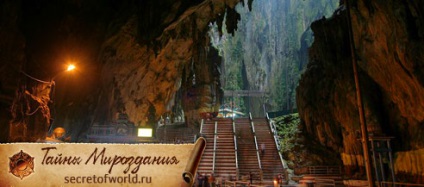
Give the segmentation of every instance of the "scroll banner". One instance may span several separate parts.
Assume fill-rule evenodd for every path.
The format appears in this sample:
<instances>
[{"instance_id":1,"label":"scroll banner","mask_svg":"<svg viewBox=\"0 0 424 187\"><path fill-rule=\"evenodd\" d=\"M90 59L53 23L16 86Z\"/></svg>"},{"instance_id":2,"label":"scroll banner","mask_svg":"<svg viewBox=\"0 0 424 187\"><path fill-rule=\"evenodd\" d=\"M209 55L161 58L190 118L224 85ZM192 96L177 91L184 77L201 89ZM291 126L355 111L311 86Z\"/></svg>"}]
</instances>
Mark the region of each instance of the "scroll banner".
<instances>
[{"instance_id":1,"label":"scroll banner","mask_svg":"<svg viewBox=\"0 0 424 187\"><path fill-rule=\"evenodd\" d=\"M0 186L103 186L139 186L154 187L158 186L169 187L185 187L192 186L200 160L206 145L205 139L199 138L195 144L83 144L61 143L57 144L39 143L22 143L0 144Z\"/></svg>"}]
</instances>

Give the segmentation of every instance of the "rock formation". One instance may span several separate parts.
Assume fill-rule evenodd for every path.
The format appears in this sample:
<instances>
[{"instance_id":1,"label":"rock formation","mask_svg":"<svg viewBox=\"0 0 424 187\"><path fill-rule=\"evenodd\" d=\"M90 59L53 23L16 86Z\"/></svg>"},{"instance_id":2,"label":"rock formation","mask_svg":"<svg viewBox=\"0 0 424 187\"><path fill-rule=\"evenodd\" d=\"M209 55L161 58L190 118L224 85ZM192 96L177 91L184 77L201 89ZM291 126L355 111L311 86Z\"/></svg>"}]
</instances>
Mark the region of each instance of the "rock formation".
<instances>
[{"instance_id":1,"label":"rock formation","mask_svg":"<svg viewBox=\"0 0 424 187\"><path fill-rule=\"evenodd\" d=\"M161 115L171 115L176 119L189 118L195 121L200 118L199 113L216 111L222 96L219 83L220 63L217 52L210 46L207 34L210 23L216 21L220 28L225 24L229 33L235 31L240 15L233 9L240 0L152 1L79 1L67 0L58 2L42 1L13 1L7 0L0 3L1 13L1 59L1 81L2 124L7 128L1 132L1 142L14 141L33 141L46 137L45 131L51 124L55 127L61 126L71 131L73 141L80 141L89 127L94 124L102 124L112 122L117 113L126 113L131 121L140 126L147 124L154 127ZM17 121L22 121L24 128L33 128L29 121L43 127L29 137L18 140L9 136L9 127ZM61 74L62 65L71 61L75 62L78 70L72 75ZM56 92L49 86L52 77L56 77ZM38 95L34 90L44 90L44 96ZM20 134L24 133L12 129L12 134ZM253 0L248 0L246 6L251 6ZM34 112L33 116L25 115Z\"/></svg>"},{"instance_id":2,"label":"rock formation","mask_svg":"<svg viewBox=\"0 0 424 187\"><path fill-rule=\"evenodd\" d=\"M238 1L205 1L201 3L189 6L181 2L171 3L170 10L165 15L153 15L162 28L157 28L156 23L150 23L151 20L145 20L144 15L135 14L128 17L116 32L107 37L99 54L99 60L104 64L102 69L101 78L102 86L94 117L99 121L106 119L110 120L113 115L118 112L123 112L128 114L130 120L139 125L146 116L153 115L149 123L150 125L156 122L160 116L169 113L180 115L179 117L188 117L192 122L199 118L199 113L203 112L214 111L219 104L221 96L219 81L219 72L220 60L217 56L217 52L210 48L207 32L211 21L220 20L225 11L230 12ZM147 29L152 36L147 38L143 34ZM150 33L150 30L159 29L159 33ZM152 4L153 8L159 8L157 4ZM184 113L177 111L184 108ZM235 22L228 25L236 25ZM146 42L141 44L140 40Z\"/></svg>"},{"instance_id":3,"label":"rock formation","mask_svg":"<svg viewBox=\"0 0 424 187\"><path fill-rule=\"evenodd\" d=\"M0 2L0 102L1 142L14 141L34 141L45 138L45 133L51 124L64 127L71 132L73 141L82 140L86 131L91 125L107 123L113 120L117 113L126 113L130 121L139 126L151 125L162 115L173 115L178 118L186 117L195 122L201 112L215 111L222 97L218 80L220 61L217 52L211 49L207 35L210 22L216 21L221 31L224 23L229 32L233 33L240 17L233 7L242 0L176 0L116 1L112 0L84 1L67 0L61 1L19 1L5 0ZM424 171L422 166L424 149L424 75L423 71L424 1L412 1L390 0L384 1L358 0L352 4L352 23L368 130L375 136L391 136L397 177L410 181L423 181ZM363 174L363 161L361 144L358 140L359 124L346 20L346 12L342 7L329 19L324 18L312 24L315 42L309 52L310 61L297 89L297 104L302 123L301 128L303 137L298 140L309 146L301 148L303 155L293 155L302 159L300 164L343 164L348 175ZM51 79L60 73L61 67L68 60L75 60L78 70L73 76L61 75L55 79L57 92L53 92ZM252 0L248 0L247 5L252 6ZM46 84L35 79L47 80Z\"/></svg>"},{"instance_id":4,"label":"rock formation","mask_svg":"<svg viewBox=\"0 0 424 187\"><path fill-rule=\"evenodd\" d=\"M394 167L397 177L402 180L418 182L423 181L424 173L422 165L424 158L421 156L424 150L424 140L422 135L424 131L424 92L422 59L424 59L424 50L422 46L424 37L424 3L420 1L402 1L392 0L383 2L364 0L353 1L351 12L353 32L359 69L360 83L365 111L365 116L370 136L384 136L395 137L392 141L394 156ZM324 18L313 23L312 28L315 40L310 50L310 61L297 89L297 103L302 122L301 128L304 136L327 150L328 154L340 161L349 175L363 173L363 157L360 139L360 127L353 75L345 7L341 7L331 18ZM327 160L315 161L315 164L326 164Z\"/></svg>"}]
</instances>

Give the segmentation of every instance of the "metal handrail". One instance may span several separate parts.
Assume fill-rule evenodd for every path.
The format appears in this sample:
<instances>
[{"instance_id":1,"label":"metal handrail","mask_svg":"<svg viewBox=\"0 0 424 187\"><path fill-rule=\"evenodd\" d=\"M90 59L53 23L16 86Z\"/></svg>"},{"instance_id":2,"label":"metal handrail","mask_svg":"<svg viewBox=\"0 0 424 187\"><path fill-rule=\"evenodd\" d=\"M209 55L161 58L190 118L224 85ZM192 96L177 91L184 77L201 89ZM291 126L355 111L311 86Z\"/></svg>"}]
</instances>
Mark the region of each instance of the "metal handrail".
<instances>
[{"instance_id":1,"label":"metal handrail","mask_svg":"<svg viewBox=\"0 0 424 187\"><path fill-rule=\"evenodd\" d=\"M239 175L238 177L239 172L238 161L238 157L237 150L238 152L237 141L235 128L235 124L234 120L232 124L233 126L233 132L234 140L235 150L235 154L236 170L236 177L238 180Z\"/></svg>"},{"instance_id":2,"label":"metal handrail","mask_svg":"<svg viewBox=\"0 0 424 187\"><path fill-rule=\"evenodd\" d=\"M323 165L325 166L308 166L308 174L309 174L328 175L334 174L341 175L342 173L342 171L341 166L327 166Z\"/></svg>"},{"instance_id":3,"label":"metal handrail","mask_svg":"<svg viewBox=\"0 0 424 187\"><path fill-rule=\"evenodd\" d=\"M217 142L216 144L217 138L217 121L215 121L214 137L214 141L213 156L213 162L212 169L212 173L215 173L215 168L216 152L216 146Z\"/></svg>"},{"instance_id":4,"label":"metal handrail","mask_svg":"<svg viewBox=\"0 0 424 187\"><path fill-rule=\"evenodd\" d=\"M252 131L255 137L256 137L255 130L253 123L253 119L251 114L249 111L249 119L251 123L251 125Z\"/></svg>"},{"instance_id":5,"label":"metal handrail","mask_svg":"<svg viewBox=\"0 0 424 187\"><path fill-rule=\"evenodd\" d=\"M271 131L275 136L276 132L277 134L276 129L275 123L271 123L272 120L269 118L268 114L268 112L266 117L268 118L266 118L270 127Z\"/></svg>"},{"instance_id":6,"label":"metal handrail","mask_svg":"<svg viewBox=\"0 0 424 187\"><path fill-rule=\"evenodd\" d=\"M270 119L268 114L267 112L266 118L267 116L267 120L271 129L271 131L273 134L274 141L277 149L278 151L279 157L282 165L284 169L287 169L288 167L282 156L281 151L281 147L279 143L279 140L276 128L274 121Z\"/></svg>"},{"instance_id":7,"label":"metal handrail","mask_svg":"<svg viewBox=\"0 0 424 187\"><path fill-rule=\"evenodd\" d=\"M270 114L266 113L266 119L269 121L270 120L269 115Z\"/></svg>"},{"instance_id":8,"label":"metal handrail","mask_svg":"<svg viewBox=\"0 0 424 187\"><path fill-rule=\"evenodd\" d=\"M271 127L271 131L274 136L274 141L278 151L278 156L280 157L281 165L282 165L284 169L286 169L288 168L287 164L284 160L282 154L281 156L281 152L280 139L278 137L277 131L277 127L275 125L274 120L270 119L269 116L268 111L266 114L266 118L268 122L269 126L270 129Z\"/></svg>"},{"instance_id":9,"label":"metal handrail","mask_svg":"<svg viewBox=\"0 0 424 187\"><path fill-rule=\"evenodd\" d=\"M274 141L277 148L281 163L284 169L287 169L288 168L287 165L283 159L281 152L281 147L279 143L279 139L277 135L275 133L274 136Z\"/></svg>"},{"instance_id":10,"label":"metal handrail","mask_svg":"<svg viewBox=\"0 0 424 187\"><path fill-rule=\"evenodd\" d=\"M276 127L273 133L274 141L276 144L278 150L280 151L281 149L281 147L279 143L279 139L276 129ZM274 124L270 126L272 127L275 127L274 121L273 120L269 121L270 124Z\"/></svg>"},{"instance_id":11,"label":"metal handrail","mask_svg":"<svg viewBox=\"0 0 424 187\"><path fill-rule=\"evenodd\" d=\"M262 170L262 166L259 152L257 138L256 139L256 134L254 126L254 123L251 119L251 126L254 137L256 151L258 163L259 165L259 169Z\"/></svg>"},{"instance_id":12,"label":"metal handrail","mask_svg":"<svg viewBox=\"0 0 424 187\"><path fill-rule=\"evenodd\" d=\"M201 135L202 133L204 123L204 119L201 119L200 133Z\"/></svg>"}]
</instances>

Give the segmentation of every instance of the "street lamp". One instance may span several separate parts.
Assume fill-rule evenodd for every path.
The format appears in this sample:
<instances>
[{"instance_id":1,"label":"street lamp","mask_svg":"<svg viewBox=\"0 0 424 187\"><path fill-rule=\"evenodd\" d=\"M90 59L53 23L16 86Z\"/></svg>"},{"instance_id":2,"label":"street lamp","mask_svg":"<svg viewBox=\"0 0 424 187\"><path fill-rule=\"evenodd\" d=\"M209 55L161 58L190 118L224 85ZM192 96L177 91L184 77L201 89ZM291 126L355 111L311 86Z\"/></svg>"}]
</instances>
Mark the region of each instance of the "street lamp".
<instances>
[{"instance_id":1,"label":"street lamp","mask_svg":"<svg viewBox=\"0 0 424 187\"><path fill-rule=\"evenodd\" d=\"M50 113L50 122L50 126L47 133L49 133L52 131L53 123L53 119L52 116L54 116L54 111L55 105L53 101L54 100L55 92L55 79L60 75L65 72L73 71L76 68L75 65L71 64L69 64L67 68L64 70L60 71L53 76L50 80L51 81L44 81L36 78L28 74L23 71L21 71L24 75L38 82L45 84L49 84L50 86L50 96L49 94L50 102L52 102L53 103L51 112Z\"/></svg>"},{"instance_id":2,"label":"street lamp","mask_svg":"<svg viewBox=\"0 0 424 187\"><path fill-rule=\"evenodd\" d=\"M53 128L54 117L53 119L52 116L55 116L55 104L54 100L55 94L55 79L60 75L65 72L69 72L74 70L76 68L75 65L71 64L70 63L66 69L66 70L58 72L57 74L52 77L49 83L50 83L51 87L50 100L52 104L51 116L50 117L52 120L50 124L49 131L48 129L48 134L50 134L52 132Z\"/></svg>"},{"instance_id":3,"label":"street lamp","mask_svg":"<svg viewBox=\"0 0 424 187\"><path fill-rule=\"evenodd\" d=\"M64 72L72 71L76 68L75 65L71 64L69 64L66 70L58 72L58 73L53 76L50 80L51 81L44 81L36 78L28 74L23 71L20 72L22 73L26 76L32 79L33 80L34 80L41 83L50 84L54 83L55 78Z\"/></svg>"},{"instance_id":4,"label":"street lamp","mask_svg":"<svg viewBox=\"0 0 424 187\"><path fill-rule=\"evenodd\" d=\"M54 85L54 82L55 78L62 74L64 72L68 72L72 71L76 68L75 65L71 64L69 64L67 68L65 69L67 70L61 71L59 72L52 77L49 83L53 83Z\"/></svg>"},{"instance_id":5,"label":"street lamp","mask_svg":"<svg viewBox=\"0 0 424 187\"><path fill-rule=\"evenodd\" d=\"M73 64L69 64L71 65L68 65L67 71L71 71L75 69L76 68Z\"/></svg>"}]
</instances>

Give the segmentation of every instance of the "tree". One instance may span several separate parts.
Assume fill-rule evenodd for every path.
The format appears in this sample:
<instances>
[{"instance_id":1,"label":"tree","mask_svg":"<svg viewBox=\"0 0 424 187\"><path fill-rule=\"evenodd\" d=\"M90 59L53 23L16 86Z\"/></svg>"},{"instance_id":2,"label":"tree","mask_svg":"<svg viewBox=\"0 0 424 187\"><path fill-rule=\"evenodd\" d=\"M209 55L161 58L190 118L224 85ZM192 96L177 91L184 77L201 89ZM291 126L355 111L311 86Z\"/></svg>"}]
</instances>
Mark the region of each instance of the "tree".
<instances>
[{"instance_id":1,"label":"tree","mask_svg":"<svg viewBox=\"0 0 424 187\"><path fill-rule=\"evenodd\" d=\"M237 6L236 9L242 17L238 24L238 29L233 36L224 32L223 37L218 37L216 24L212 24L210 34L213 45L219 50L225 65L225 72L223 73L224 89L229 90L241 89L252 90L259 90L268 92L271 110L291 110L296 108L295 101L295 92L301 72L307 62L307 48L312 44L313 38L313 34L309 28L310 24L315 20L332 14L338 4L339 0L323 0L319 1L313 0L255 0L253 3L253 10L250 12L247 6ZM246 98L242 103L250 103L252 109L261 109L261 103L256 99L250 99Z\"/></svg>"}]
</instances>

